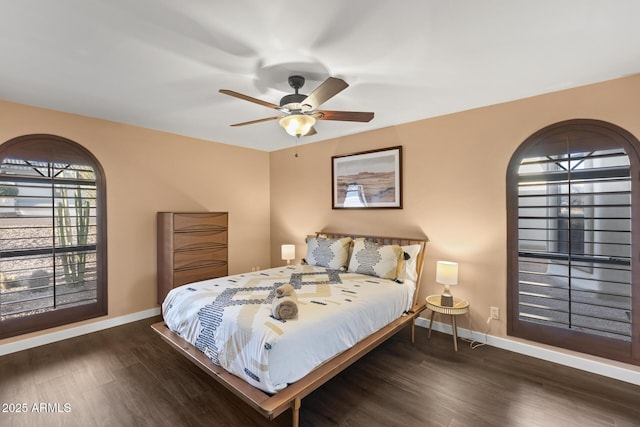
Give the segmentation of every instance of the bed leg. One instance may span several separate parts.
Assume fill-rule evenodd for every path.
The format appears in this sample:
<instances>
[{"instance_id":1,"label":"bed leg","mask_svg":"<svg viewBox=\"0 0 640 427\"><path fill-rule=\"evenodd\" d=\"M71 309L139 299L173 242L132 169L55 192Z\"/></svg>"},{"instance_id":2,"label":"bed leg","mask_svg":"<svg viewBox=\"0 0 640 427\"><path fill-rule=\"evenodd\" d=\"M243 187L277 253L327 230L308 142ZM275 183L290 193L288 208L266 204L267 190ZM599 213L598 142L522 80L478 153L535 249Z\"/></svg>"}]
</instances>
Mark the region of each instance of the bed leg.
<instances>
[{"instance_id":1,"label":"bed leg","mask_svg":"<svg viewBox=\"0 0 640 427\"><path fill-rule=\"evenodd\" d=\"M293 400L291 408L292 408L292 426L294 427L298 427L299 425L299 410L301 405L301 401L300 397L295 397L295 399Z\"/></svg>"},{"instance_id":2,"label":"bed leg","mask_svg":"<svg viewBox=\"0 0 640 427\"><path fill-rule=\"evenodd\" d=\"M415 318L411 323L411 344L414 344L415 342Z\"/></svg>"}]
</instances>

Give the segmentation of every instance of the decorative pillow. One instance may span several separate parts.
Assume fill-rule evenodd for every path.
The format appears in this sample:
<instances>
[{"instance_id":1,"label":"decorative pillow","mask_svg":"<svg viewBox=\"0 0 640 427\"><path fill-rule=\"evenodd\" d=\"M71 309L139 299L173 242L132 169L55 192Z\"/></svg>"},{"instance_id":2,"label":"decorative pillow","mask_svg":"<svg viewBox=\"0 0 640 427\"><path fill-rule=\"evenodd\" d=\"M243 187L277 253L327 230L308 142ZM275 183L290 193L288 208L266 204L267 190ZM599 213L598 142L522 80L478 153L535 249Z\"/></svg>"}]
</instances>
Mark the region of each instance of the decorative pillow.
<instances>
[{"instance_id":1,"label":"decorative pillow","mask_svg":"<svg viewBox=\"0 0 640 427\"><path fill-rule=\"evenodd\" d=\"M404 252L399 245L380 245L362 238L358 238L354 242L353 250L348 269L349 271L393 280L397 280L399 263L402 261Z\"/></svg>"},{"instance_id":2,"label":"decorative pillow","mask_svg":"<svg viewBox=\"0 0 640 427\"><path fill-rule=\"evenodd\" d=\"M307 251L306 260L307 264L312 265L321 266L334 269L338 269L345 268L348 262L349 253L349 249L352 239L348 237L337 239L333 239L311 236L306 237Z\"/></svg>"},{"instance_id":3,"label":"decorative pillow","mask_svg":"<svg viewBox=\"0 0 640 427\"><path fill-rule=\"evenodd\" d=\"M410 280L415 283L418 277L417 266L417 258L421 248L420 244L401 246L403 252L409 256L405 258L401 272L399 275L399 279L404 280Z\"/></svg>"}]
</instances>

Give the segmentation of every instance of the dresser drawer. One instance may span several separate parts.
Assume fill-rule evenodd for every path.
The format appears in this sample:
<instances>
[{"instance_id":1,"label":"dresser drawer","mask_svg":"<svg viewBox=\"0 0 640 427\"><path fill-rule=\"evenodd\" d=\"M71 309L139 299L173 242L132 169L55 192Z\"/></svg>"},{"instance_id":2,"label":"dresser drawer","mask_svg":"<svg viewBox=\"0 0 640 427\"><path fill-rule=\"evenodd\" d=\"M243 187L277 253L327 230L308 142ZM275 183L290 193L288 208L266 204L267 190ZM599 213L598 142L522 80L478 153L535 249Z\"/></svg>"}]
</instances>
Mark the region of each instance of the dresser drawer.
<instances>
[{"instance_id":1,"label":"dresser drawer","mask_svg":"<svg viewBox=\"0 0 640 427\"><path fill-rule=\"evenodd\" d=\"M185 284L218 277L226 276L228 271L226 263L223 265L214 266L176 271L174 273L173 287L181 286Z\"/></svg>"},{"instance_id":2,"label":"dresser drawer","mask_svg":"<svg viewBox=\"0 0 640 427\"><path fill-rule=\"evenodd\" d=\"M178 213L174 215L173 221L174 231L176 232L204 230L216 230L221 231L227 229L228 215L224 214L198 213Z\"/></svg>"},{"instance_id":3,"label":"dresser drawer","mask_svg":"<svg viewBox=\"0 0 640 427\"><path fill-rule=\"evenodd\" d=\"M186 233L175 233L173 242L174 246L174 251L219 247L222 245L226 247L228 235L227 230L223 231L201 231Z\"/></svg>"},{"instance_id":4,"label":"dresser drawer","mask_svg":"<svg viewBox=\"0 0 640 427\"><path fill-rule=\"evenodd\" d=\"M178 270L216 265L223 261L226 267L227 260L227 247L220 247L220 248L178 252L174 253L174 269Z\"/></svg>"}]
</instances>

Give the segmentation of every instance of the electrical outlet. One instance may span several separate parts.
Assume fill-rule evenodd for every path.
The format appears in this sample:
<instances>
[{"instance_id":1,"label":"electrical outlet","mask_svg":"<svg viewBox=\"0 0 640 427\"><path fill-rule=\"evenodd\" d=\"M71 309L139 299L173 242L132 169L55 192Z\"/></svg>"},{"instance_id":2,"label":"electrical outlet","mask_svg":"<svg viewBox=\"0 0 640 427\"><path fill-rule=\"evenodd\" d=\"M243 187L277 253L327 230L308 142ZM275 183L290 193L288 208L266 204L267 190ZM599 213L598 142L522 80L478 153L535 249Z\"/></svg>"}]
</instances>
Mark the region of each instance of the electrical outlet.
<instances>
[{"instance_id":1,"label":"electrical outlet","mask_svg":"<svg viewBox=\"0 0 640 427\"><path fill-rule=\"evenodd\" d=\"M497 307L491 307L490 315L491 319L493 319L498 320L500 317L499 312L499 308Z\"/></svg>"}]
</instances>

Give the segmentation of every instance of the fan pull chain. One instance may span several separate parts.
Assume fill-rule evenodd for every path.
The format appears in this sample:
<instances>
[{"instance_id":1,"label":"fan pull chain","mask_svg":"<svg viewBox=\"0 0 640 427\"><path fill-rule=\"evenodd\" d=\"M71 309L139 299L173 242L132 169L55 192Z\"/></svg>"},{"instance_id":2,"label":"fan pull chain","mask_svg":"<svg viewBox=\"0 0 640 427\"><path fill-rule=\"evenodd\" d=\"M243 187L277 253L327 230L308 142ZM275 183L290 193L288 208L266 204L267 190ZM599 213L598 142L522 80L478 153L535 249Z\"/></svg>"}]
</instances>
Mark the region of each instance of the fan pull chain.
<instances>
[{"instance_id":1,"label":"fan pull chain","mask_svg":"<svg viewBox=\"0 0 640 427\"><path fill-rule=\"evenodd\" d=\"M300 135L297 135L296 138L295 150L295 154L294 157L297 158L298 158L298 144L300 137Z\"/></svg>"}]
</instances>

